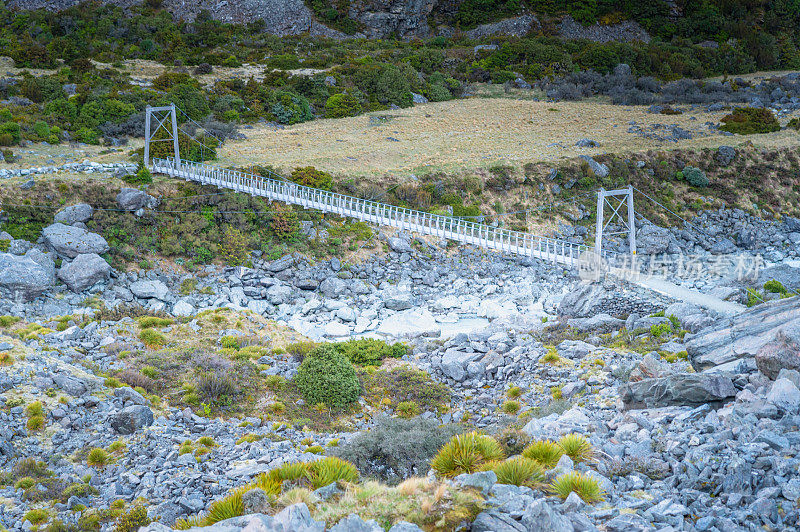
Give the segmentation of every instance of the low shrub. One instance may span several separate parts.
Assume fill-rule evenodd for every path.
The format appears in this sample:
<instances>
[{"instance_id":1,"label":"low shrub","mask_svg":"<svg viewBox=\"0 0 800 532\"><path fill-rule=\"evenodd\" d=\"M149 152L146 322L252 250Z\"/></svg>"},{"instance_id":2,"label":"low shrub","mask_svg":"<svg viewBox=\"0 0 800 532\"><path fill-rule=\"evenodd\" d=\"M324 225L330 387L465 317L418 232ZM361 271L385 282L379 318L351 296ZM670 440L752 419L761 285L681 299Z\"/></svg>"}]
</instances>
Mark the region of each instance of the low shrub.
<instances>
[{"instance_id":1,"label":"low shrub","mask_svg":"<svg viewBox=\"0 0 800 532\"><path fill-rule=\"evenodd\" d=\"M709 185L710 181L705 172L698 168L689 166L685 166L682 171L683 178L692 186L701 188Z\"/></svg>"},{"instance_id":2,"label":"low shrub","mask_svg":"<svg viewBox=\"0 0 800 532\"><path fill-rule=\"evenodd\" d=\"M118 519L115 529L115 532L135 532L151 523L152 520L148 517L147 509L142 503L137 503L129 510L121 515Z\"/></svg>"},{"instance_id":3,"label":"low shrub","mask_svg":"<svg viewBox=\"0 0 800 532\"><path fill-rule=\"evenodd\" d=\"M331 190L333 179L330 173L320 170L318 170L312 166L300 167L294 169L291 174L291 180L296 183L308 187L326 190Z\"/></svg>"},{"instance_id":4,"label":"low shrub","mask_svg":"<svg viewBox=\"0 0 800 532\"><path fill-rule=\"evenodd\" d=\"M521 454L530 443L531 439L529 435L517 427L512 425L506 428L498 434L495 437L502 447L506 456L512 456Z\"/></svg>"},{"instance_id":5,"label":"low shrub","mask_svg":"<svg viewBox=\"0 0 800 532\"><path fill-rule=\"evenodd\" d=\"M517 414L521 410L521 405L519 401L512 400L508 400L503 403L501 410L505 413L511 415Z\"/></svg>"},{"instance_id":6,"label":"low shrub","mask_svg":"<svg viewBox=\"0 0 800 532\"><path fill-rule=\"evenodd\" d=\"M364 474L394 484L402 480L415 476L424 476L430 468L429 461L448 440L461 429L455 425L442 426L435 420L419 418L408 419L383 417L378 419L370 431L360 432L343 444L329 450L330 454L344 459L354 464Z\"/></svg>"},{"instance_id":7,"label":"low shrub","mask_svg":"<svg viewBox=\"0 0 800 532\"><path fill-rule=\"evenodd\" d=\"M146 166L142 166L135 174L126 175L121 178L124 182L128 184L137 186L150 184L153 182L152 178L152 174Z\"/></svg>"},{"instance_id":8,"label":"low shrub","mask_svg":"<svg viewBox=\"0 0 800 532\"><path fill-rule=\"evenodd\" d=\"M141 329L152 328L156 327L161 328L169 326L173 324L174 320L166 318L162 318L154 316L141 316L137 321Z\"/></svg>"},{"instance_id":9,"label":"low shrub","mask_svg":"<svg viewBox=\"0 0 800 532\"><path fill-rule=\"evenodd\" d=\"M48 511L44 509L39 508L35 509L31 509L24 514L23 521L28 521L34 525L39 525L44 523L50 518Z\"/></svg>"},{"instance_id":10,"label":"low shrub","mask_svg":"<svg viewBox=\"0 0 800 532\"><path fill-rule=\"evenodd\" d=\"M560 476L550 484L549 491L560 498L565 499L573 492L588 504L593 504L604 500L605 495L598 481L590 476L577 472L571 472Z\"/></svg>"},{"instance_id":11,"label":"low shrub","mask_svg":"<svg viewBox=\"0 0 800 532\"><path fill-rule=\"evenodd\" d=\"M197 382L196 390L202 402L214 405L226 405L231 403L241 392L233 376L227 372L220 371L204 372L198 377Z\"/></svg>"},{"instance_id":12,"label":"low shrub","mask_svg":"<svg viewBox=\"0 0 800 532\"><path fill-rule=\"evenodd\" d=\"M332 407L343 407L358 400L361 388L354 366L331 345L320 345L310 352L303 361L294 380L296 384L308 403L313 404L322 403Z\"/></svg>"},{"instance_id":13,"label":"low shrub","mask_svg":"<svg viewBox=\"0 0 800 532\"><path fill-rule=\"evenodd\" d=\"M328 118L337 118L355 116L359 115L362 111L361 103L357 97L348 93L335 94L329 97L325 104L325 116Z\"/></svg>"},{"instance_id":14,"label":"low shrub","mask_svg":"<svg viewBox=\"0 0 800 532\"><path fill-rule=\"evenodd\" d=\"M774 293L783 295L787 295L788 291L786 287L779 281L773 279L764 283L763 287L766 292Z\"/></svg>"},{"instance_id":15,"label":"low shrub","mask_svg":"<svg viewBox=\"0 0 800 532\"><path fill-rule=\"evenodd\" d=\"M334 344L335 349L347 358L352 364L363 366L379 366L385 358L400 358L408 353L408 347L403 343L388 344L381 340L369 338L351 340Z\"/></svg>"},{"instance_id":16,"label":"low shrub","mask_svg":"<svg viewBox=\"0 0 800 532\"><path fill-rule=\"evenodd\" d=\"M736 134L744 135L768 133L780 130L780 124L770 109L763 108L739 107L721 119L722 124L720 130Z\"/></svg>"},{"instance_id":17,"label":"low shrub","mask_svg":"<svg viewBox=\"0 0 800 532\"><path fill-rule=\"evenodd\" d=\"M502 460L505 456L501 446L494 438L474 432L456 435L446 444L440 450L431 462L431 468L439 475L450 478L462 473L473 473L481 470L485 467L491 467L493 463Z\"/></svg>"}]
</instances>

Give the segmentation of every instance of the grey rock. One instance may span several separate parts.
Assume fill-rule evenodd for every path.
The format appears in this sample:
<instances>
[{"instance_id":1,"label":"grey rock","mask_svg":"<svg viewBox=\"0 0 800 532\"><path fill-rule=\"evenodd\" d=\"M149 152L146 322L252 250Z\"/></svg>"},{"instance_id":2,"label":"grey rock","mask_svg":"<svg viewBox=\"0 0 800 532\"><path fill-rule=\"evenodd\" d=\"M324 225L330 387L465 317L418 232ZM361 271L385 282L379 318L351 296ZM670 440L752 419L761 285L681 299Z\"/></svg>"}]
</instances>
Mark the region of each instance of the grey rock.
<instances>
[{"instance_id":1,"label":"grey rock","mask_svg":"<svg viewBox=\"0 0 800 532\"><path fill-rule=\"evenodd\" d=\"M424 532L421 528L414 524L404 521L399 521L392 526L389 530L389 532Z\"/></svg>"},{"instance_id":2,"label":"grey rock","mask_svg":"<svg viewBox=\"0 0 800 532\"><path fill-rule=\"evenodd\" d=\"M196 311L194 307L189 303L180 299L178 302L176 302L172 309L172 315L180 317L185 317L194 315Z\"/></svg>"},{"instance_id":3,"label":"grey rock","mask_svg":"<svg viewBox=\"0 0 800 532\"><path fill-rule=\"evenodd\" d=\"M543 499L539 499L528 506L522 516L521 523L527 530L531 531L536 530L556 532L573 532L573 527L571 521L566 516L562 515L554 509Z\"/></svg>"},{"instance_id":4,"label":"grey rock","mask_svg":"<svg viewBox=\"0 0 800 532\"><path fill-rule=\"evenodd\" d=\"M782 300L771 302L754 307L732 318L718 320L713 326L705 328L686 341L686 349L696 370L707 370L745 358L753 359L760 348L774 340L779 329L788 330L800 326L800 298L788 298Z\"/></svg>"},{"instance_id":5,"label":"grey rock","mask_svg":"<svg viewBox=\"0 0 800 532\"><path fill-rule=\"evenodd\" d=\"M93 286L97 283L109 279L112 269L110 265L101 257L97 253L80 254L71 262L62 266L58 271L58 278L62 281L74 292L81 292Z\"/></svg>"},{"instance_id":6,"label":"grey rock","mask_svg":"<svg viewBox=\"0 0 800 532\"><path fill-rule=\"evenodd\" d=\"M492 487L497 481L497 476L494 471L489 470L470 474L466 473L458 475L454 479L454 483L459 486L476 488L480 490L484 495L488 495Z\"/></svg>"},{"instance_id":7,"label":"grey rock","mask_svg":"<svg viewBox=\"0 0 800 532\"><path fill-rule=\"evenodd\" d=\"M31 250L23 256L14 255L0 252L0 288L8 292L13 300L28 302L34 299L55 284L55 264L49 256L36 250Z\"/></svg>"},{"instance_id":8,"label":"grey rock","mask_svg":"<svg viewBox=\"0 0 800 532\"><path fill-rule=\"evenodd\" d=\"M274 516L274 524L284 528L277 530L303 532L323 532L325 528L324 522L320 522L313 520L307 507L303 502L289 506Z\"/></svg>"},{"instance_id":9,"label":"grey rock","mask_svg":"<svg viewBox=\"0 0 800 532\"><path fill-rule=\"evenodd\" d=\"M343 280L333 276L327 278L319 284L319 288L327 298L336 298L343 294L347 289L347 283Z\"/></svg>"},{"instance_id":10,"label":"grey rock","mask_svg":"<svg viewBox=\"0 0 800 532\"><path fill-rule=\"evenodd\" d=\"M715 158L719 165L726 167L732 163L736 156L736 149L730 146L720 146L715 154Z\"/></svg>"},{"instance_id":11,"label":"grey rock","mask_svg":"<svg viewBox=\"0 0 800 532\"><path fill-rule=\"evenodd\" d=\"M134 296L144 299L148 299L153 298L162 300L170 293L168 288L161 280L141 280L135 282L130 285L130 289Z\"/></svg>"},{"instance_id":12,"label":"grey rock","mask_svg":"<svg viewBox=\"0 0 800 532\"><path fill-rule=\"evenodd\" d=\"M774 405L780 410L792 414L796 414L800 409L800 391L796 385L788 379L784 378L780 378L772 384L766 398L767 402Z\"/></svg>"},{"instance_id":13,"label":"grey rock","mask_svg":"<svg viewBox=\"0 0 800 532\"><path fill-rule=\"evenodd\" d=\"M651 408L674 405L697 405L722 401L736 395L736 390L730 378L726 376L713 374L674 374L666 377L647 379L636 382L630 382L620 386L619 393L625 407L630 409L641 408Z\"/></svg>"},{"instance_id":14,"label":"grey rock","mask_svg":"<svg viewBox=\"0 0 800 532\"><path fill-rule=\"evenodd\" d=\"M148 407L140 405L133 405L124 408L111 416L110 421L112 428L118 433L124 435L129 435L144 427L151 426L154 420L152 411Z\"/></svg>"},{"instance_id":15,"label":"grey rock","mask_svg":"<svg viewBox=\"0 0 800 532\"><path fill-rule=\"evenodd\" d=\"M479 513L471 527L471 532L526 532L530 530L512 518L509 514L503 513L497 510L489 510Z\"/></svg>"},{"instance_id":16,"label":"grey rock","mask_svg":"<svg viewBox=\"0 0 800 532\"><path fill-rule=\"evenodd\" d=\"M52 378L57 387L63 390L70 395L77 397L81 397L87 392L88 388L85 382L78 378L66 373L61 373L52 376Z\"/></svg>"},{"instance_id":17,"label":"grey rock","mask_svg":"<svg viewBox=\"0 0 800 532\"><path fill-rule=\"evenodd\" d=\"M567 321L568 325L582 332L592 331L605 332L609 332L620 329L624 326L625 322L620 319L616 318L604 313L588 318L574 318Z\"/></svg>"},{"instance_id":18,"label":"grey rock","mask_svg":"<svg viewBox=\"0 0 800 532\"><path fill-rule=\"evenodd\" d=\"M108 244L104 238L98 234L92 233L80 227L65 225L61 223L56 223L43 229L42 236L46 245L60 256L72 259L81 254L95 253L96 254L102 254L106 252L110 249Z\"/></svg>"},{"instance_id":19,"label":"grey rock","mask_svg":"<svg viewBox=\"0 0 800 532\"><path fill-rule=\"evenodd\" d=\"M391 250L397 253L411 253L413 249L407 239L396 237L389 237L387 242Z\"/></svg>"},{"instance_id":20,"label":"grey rock","mask_svg":"<svg viewBox=\"0 0 800 532\"><path fill-rule=\"evenodd\" d=\"M581 155L580 158L587 162L591 171L592 171L594 175L600 178L604 178L609 175L610 171L607 165L598 162L593 158L589 156L585 155Z\"/></svg>"},{"instance_id":21,"label":"grey rock","mask_svg":"<svg viewBox=\"0 0 800 532\"><path fill-rule=\"evenodd\" d=\"M72 225L79 222L84 223L92 218L94 211L93 207L85 203L82 203L66 207L54 215L54 222L68 225Z\"/></svg>"},{"instance_id":22,"label":"grey rock","mask_svg":"<svg viewBox=\"0 0 800 532\"><path fill-rule=\"evenodd\" d=\"M276 260L270 263L267 267L268 270L273 273L277 273L288 269L294 264L295 260L292 255L287 254Z\"/></svg>"},{"instance_id":23,"label":"grey rock","mask_svg":"<svg viewBox=\"0 0 800 532\"><path fill-rule=\"evenodd\" d=\"M331 532L384 532L383 528L374 520L363 521L357 514L350 514L350 515L341 520L335 525L328 530Z\"/></svg>"},{"instance_id":24,"label":"grey rock","mask_svg":"<svg viewBox=\"0 0 800 532\"><path fill-rule=\"evenodd\" d=\"M771 379L776 379L782 370L800 370L800 321L796 324L792 324L777 332L775 340L764 345L758 350L755 356L756 365L759 371Z\"/></svg>"},{"instance_id":25,"label":"grey rock","mask_svg":"<svg viewBox=\"0 0 800 532\"><path fill-rule=\"evenodd\" d=\"M116 197L116 200L121 209L132 211L137 211L145 208L154 209L158 204L158 200L154 197L141 190L134 188L122 188Z\"/></svg>"},{"instance_id":26,"label":"grey rock","mask_svg":"<svg viewBox=\"0 0 800 532\"><path fill-rule=\"evenodd\" d=\"M147 401L140 393L136 391L132 388L128 386L122 386L124 387L114 388L114 396L122 399L124 403L128 402L132 403L136 405L146 405Z\"/></svg>"}]
</instances>

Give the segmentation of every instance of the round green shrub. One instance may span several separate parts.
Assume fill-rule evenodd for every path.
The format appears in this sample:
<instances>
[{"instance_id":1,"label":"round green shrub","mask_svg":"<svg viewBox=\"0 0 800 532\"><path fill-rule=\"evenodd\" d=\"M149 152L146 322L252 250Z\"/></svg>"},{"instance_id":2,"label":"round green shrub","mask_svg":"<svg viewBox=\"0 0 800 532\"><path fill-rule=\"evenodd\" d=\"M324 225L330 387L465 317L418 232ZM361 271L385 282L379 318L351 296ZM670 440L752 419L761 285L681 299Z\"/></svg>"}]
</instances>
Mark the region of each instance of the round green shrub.
<instances>
[{"instance_id":1,"label":"round green shrub","mask_svg":"<svg viewBox=\"0 0 800 532\"><path fill-rule=\"evenodd\" d=\"M361 113L361 105L357 97L351 94L344 93L336 94L329 97L325 104L325 116L329 118L335 118L355 116Z\"/></svg>"},{"instance_id":2,"label":"round green shrub","mask_svg":"<svg viewBox=\"0 0 800 532\"><path fill-rule=\"evenodd\" d=\"M340 407L356 401L360 394L360 385L355 369L352 364L331 345L325 344L312 350L302 363L294 380L296 384L308 403L313 404L323 403L329 406Z\"/></svg>"},{"instance_id":3,"label":"round green shrub","mask_svg":"<svg viewBox=\"0 0 800 532\"><path fill-rule=\"evenodd\" d=\"M291 180L296 183L308 187L327 190L331 190L333 182L332 176L327 172L320 170L318 170L312 166L300 167L294 169L291 174Z\"/></svg>"},{"instance_id":4,"label":"round green shrub","mask_svg":"<svg viewBox=\"0 0 800 532\"><path fill-rule=\"evenodd\" d=\"M76 131L74 135L76 140L88 144L99 144L99 132L91 128L83 127Z\"/></svg>"},{"instance_id":5,"label":"round green shrub","mask_svg":"<svg viewBox=\"0 0 800 532\"><path fill-rule=\"evenodd\" d=\"M682 173L687 182L693 186L698 187L704 187L709 186L710 182L704 171L696 167L686 166L682 171Z\"/></svg>"},{"instance_id":6,"label":"round green shrub","mask_svg":"<svg viewBox=\"0 0 800 532\"><path fill-rule=\"evenodd\" d=\"M307 121L313 119L313 117L308 100L302 96L288 91L275 91L272 95L273 103L270 109L276 121L282 124L294 124Z\"/></svg>"}]
</instances>

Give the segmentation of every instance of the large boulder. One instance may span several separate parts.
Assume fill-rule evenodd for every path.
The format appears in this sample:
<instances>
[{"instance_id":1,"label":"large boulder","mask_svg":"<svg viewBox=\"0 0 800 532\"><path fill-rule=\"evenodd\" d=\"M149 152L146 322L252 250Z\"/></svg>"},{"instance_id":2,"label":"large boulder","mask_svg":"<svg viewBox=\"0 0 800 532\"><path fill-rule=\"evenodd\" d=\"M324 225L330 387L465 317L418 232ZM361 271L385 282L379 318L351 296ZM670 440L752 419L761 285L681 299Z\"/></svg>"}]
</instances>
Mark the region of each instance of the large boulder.
<instances>
[{"instance_id":1,"label":"large boulder","mask_svg":"<svg viewBox=\"0 0 800 532\"><path fill-rule=\"evenodd\" d=\"M54 222L69 225L73 225L77 223L84 223L92 218L94 211L93 207L85 203L82 203L66 207L54 215Z\"/></svg>"},{"instance_id":2,"label":"large boulder","mask_svg":"<svg viewBox=\"0 0 800 532\"><path fill-rule=\"evenodd\" d=\"M154 419L152 411L148 407L141 405L133 405L124 408L111 416L110 421L112 428L118 433L124 435L129 435L144 427L152 425Z\"/></svg>"},{"instance_id":3,"label":"large boulder","mask_svg":"<svg viewBox=\"0 0 800 532\"><path fill-rule=\"evenodd\" d=\"M697 371L732 371L743 364L753 372L756 368L755 356L763 346L774 341L781 331L796 331L800 324L800 298L794 297L766 303L752 308L734 317L719 320L715 325L704 329L686 341L685 345L693 366Z\"/></svg>"},{"instance_id":4,"label":"large boulder","mask_svg":"<svg viewBox=\"0 0 800 532\"><path fill-rule=\"evenodd\" d=\"M147 208L154 209L158 204L158 200L154 197L141 190L134 188L123 188L116 197L116 200L121 209L131 211L137 211L141 209Z\"/></svg>"},{"instance_id":5,"label":"large boulder","mask_svg":"<svg viewBox=\"0 0 800 532\"><path fill-rule=\"evenodd\" d=\"M782 369L795 370L800 370L800 321L796 321L787 325L776 334L775 340L764 345L758 350L755 356L756 365L759 371L771 379L776 379Z\"/></svg>"},{"instance_id":6,"label":"large boulder","mask_svg":"<svg viewBox=\"0 0 800 532\"><path fill-rule=\"evenodd\" d=\"M415 308L400 312L386 318L379 326L376 333L396 338L406 337L406 338L423 336L428 337L435 337L441 335L441 326L435 321L434 317L427 309L421 308Z\"/></svg>"},{"instance_id":7,"label":"large boulder","mask_svg":"<svg viewBox=\"0 0 800 532\"><path fill-rule=\"evenodd\" d=\"M623 320L615 318L605 313L601 313L594 316L586 318L574 318L567 321L568 325L581 332L587 332L591 331L600 332L610 332L621 329L626 324Z\"/></svg>"},{"instance_id":8,"label":"large boulder","mask_svg":"<svg viewBox=\"0 0 800 532\"><path fill-rule=\"evenodd\" d=\"M112 268L104 259L95 253L79 255L71 262L62 266L58 272L58 278L62 281L74 292L80 292L89 288L101 281L107 280L110 276Z\"/></svg>"},{"instance_id":9,"label":"large boulder","mask_svg":"<svg viewBox=\"0 0 800 532\"><path fill-rule=\"evenodd\" d=\"M50 256L33 248L23 256L0 253L0 288L9 294L10 298L17 301L28 302L32 300L55 284L55 265Z\"/></svg>"},{"instance_id":10,"label":"large boulder","mask_svg":"<svg viewBox=\"0 0 800 532\"><path fill-rule=\"evenodd\" d=\"M386 240L391 250L397 253L411 253L413 250L408 240L404 238L395 237L391 237Z\"/></svg>"},{"instance_id":11,"label":"large boulder","mask_svg":"<svg viewBox=\"0 0 800 532\"><path fill-rule=\"evenodd\" d=\"M46 245L60 256L72 259L82 254L87 254L91 253L102 254L106 252L110 249L108 244L105 239L101 236L79 227L66 225L61 223L56 223L45 228L42 232L43 238Z\"/></svg>"},{"instance_id":12,"label":"large boulder","mask_svg":"<svg viewBox=\"0 0 800 532\"><path fill-rule=\"evenodd\" d=\"M130 289L134 296L144 299L149 299L153 298L163 300L168 295L169 291L168 287L160 280L142 280L134 282L130 285Z\"/></svg>"},{"instance_id":13,"label":"large boulder","mask_svg":"<svg viewBox=\"0 0 800 532\"><path fill-rule=\"evenodd\" d=\"M401 285L389 287L383 291L380 295L386 308L399 311L409 309L414 305L414 300L410 285L406 284L401 284Z\"/></svg>"},{"instance_id":14,"label":"large boulder","mask_svg":"<svg viewBox=\"0 0 800 532\"><path fill-rule=\"evenodd\" d=\"M687 373L670 375L665 377L646 379L636 382L630 382L619 387L619 393L625 407L629 409L646 408L653 408L676 405L698 406L703 404L719 402L735 396L737 391L729 377L723 375L709 374L691 374Z\"/></svg>"},{"instance_id":15,"label":"large boulder","mask_svg":"<svg viewBox=\"0 0 800 532\"><path fill-rule=\"evenodd\" d=\"M602 163L597 162L595 159L587 155L581 155L580 158L584 160L588 164L589 168L596 177L600 178L604 178L608 176L610 172L610 170L608 166Z\"/></svg>"},{"instance_id":16,"label":"large boulder","mask_svg":"<svg viewBox=\"0 0 800 532\"><path fill-rule=\"evenodd\" d=\"M667 229L648 223L636 228L636 245L638 253L646 255L652 255L666 253L675 253L680 251L680 246L672 233Z\"/></svg>"}]
</instances>

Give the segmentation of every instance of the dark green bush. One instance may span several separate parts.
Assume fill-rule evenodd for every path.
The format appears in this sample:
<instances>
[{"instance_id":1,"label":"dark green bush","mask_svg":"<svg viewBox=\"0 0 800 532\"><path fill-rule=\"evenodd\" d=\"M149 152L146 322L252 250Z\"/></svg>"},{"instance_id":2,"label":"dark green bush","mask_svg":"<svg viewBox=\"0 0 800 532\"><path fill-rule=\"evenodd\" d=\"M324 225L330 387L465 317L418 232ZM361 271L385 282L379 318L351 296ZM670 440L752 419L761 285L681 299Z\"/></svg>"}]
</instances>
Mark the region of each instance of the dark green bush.
<instances>
[{"instance_id":1,"label":"dark green bush","mask_svg":"<svg viewBox=\"0 0 800 532\"><path fill-rule=\"evenodd\" d=\"M381 340L369 338L363 339L353 339L346 342L342 342L334 344L336 350L347 358L353 364L364 366L379 366L384 358L400 358L408 353L408 348L405 344L397 343L390 345Z\"/></svg>"},{"instance_id":2,"label":"dark green bush","mask_svg":"<svg viewBox=\"0 0 800 532\"><path fill-rule=\"evenodd\" d=\"M82 142L88 144L99 144L99 138L100 134L97 130L87 127L83 127L74 132L74 137L77 141Z\"/></svg>"},{"instance_id":3,"label":"dark green bush","mask_svg":"<svg viewBox=\"0 0 800 532\"><path fill-rule=\"evenodd\" d=\"M294 93L285 91L275 91L271 97L273 102L270 107L270 111L274 116L276 121L282 124L294 124L307 121L313 119L313 115L308 100L304 97Z\"/></svg>"},{"instance_id":4,"label":"dark green bush","mask_svg":"<svg viewBox=\"0 0 800 532\"><path fill-rule=\"evenodd\" d=\"M709 186L710 182L704 171L698 168L690 166L685 166L682 171L683 178L691 185L697 187L704 187Z\"/></svg>"},{"instance_id":5,"label":"dark green bush","mask_svg":"<svg viewBox=\"0 0 800 532\"><path fill-rule=\"evenodd\" d=\"M351 116L355 116L361 113L361 104L355 96L348 93L335 94L329 97L325 104L325 116L328 118L338 118Z\"/></svg>"},{"instance_id":6,"label":"dark green bush","mask_svg":"<svg viewBox=\"0 0 800 532\"><path fill-rule=\"evenodd\" d=\"M0 135L5 134L11 137L11 142L3 145L9 145L18 143L21 139L21 129L18 123L9 121L4 123L0 124Z\"/></svg>"},{"instance_id":7,"label":"dark green bush","mask_svg":"<svg viewBox=\"0 0 800 532\"><path fill-rule=\"evenodd\" d=\"M146 166L142 166L136 174L127 175L122 177L122 180L128 184L135 185L144 185L152 183L152 174Z\"/></svg>"},{"instance_id":8,"label":"dark green bush","mask_svg":"<svg viewBox=\"0 0 800 532\"><path fill-rule=\"evenodd\" d=\"M333 407L343 407L358 400L360 393L360 384L353 366L333 345L323 344L314 349L303 361L294 380L300 391L308 403L313 404L321 403Z\"/></svg>"},{"instance_id":9,"label":"dark green bush","mask_svg":"<svg viewBox=\"0 0 800 532\"><path fill-rule=\"evenodd\" d=\"M723 125L719 129L727 132L744 135L766 133L768 133L780 130L780 124L770 109L762 108L740 107L734 109L732 113L722 118Z\"/></svg>"},{"instance_id":10,"label":"dark green bush","mask_svg":"<svg viewBox=\"0 0 800 532\"><path fill-rule=\"evenodd\" d=\"M281 54L269 58L266 62L266 67L271 69L290 70L301 68L301 64L297 56L293 54Z\"/></svg>"}]
</instances>

